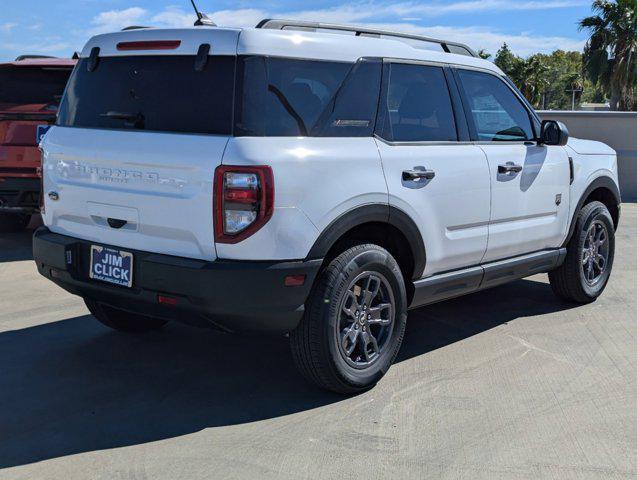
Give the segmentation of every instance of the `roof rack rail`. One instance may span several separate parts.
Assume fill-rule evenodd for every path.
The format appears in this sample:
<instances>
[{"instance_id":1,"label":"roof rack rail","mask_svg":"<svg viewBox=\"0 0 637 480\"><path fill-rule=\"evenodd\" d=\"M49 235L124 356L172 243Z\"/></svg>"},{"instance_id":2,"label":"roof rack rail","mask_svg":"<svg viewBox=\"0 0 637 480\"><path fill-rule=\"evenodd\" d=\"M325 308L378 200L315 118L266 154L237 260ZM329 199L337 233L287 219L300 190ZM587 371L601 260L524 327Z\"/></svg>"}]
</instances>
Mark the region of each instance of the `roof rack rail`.
<instances>
[{"instance_id":1,"label":"roof rack rail","mask_svg":"<svg viewBox=\"0 0 637 480\"><path fill-rule=\"evenodd\" d=\"M17 61L21 61L29 59L39 59L56 58L56 57L44 55L20 55L15 59L16 63Z\"/></svg>"},{"instance_id":2,"label":"roof rack rail","mask_svg":"<svg viewBox=\"0 0 637 480\"><path fill-rule=\"evenodd\" d=\"M295 20L271 19L263 19L255 28L284 30L285 29L292 29L308 31L329 30L333 31L354 32L356 36L362 36L379 38L384 37L393 37L399 40L404 39L412 40L435 44L439 45L444 52L449 53L459 54L467 56L478 57L478 54L466 45L460 43L437 39L423 36L383 30L347 25Z\"/></svg>"}]
</instances>

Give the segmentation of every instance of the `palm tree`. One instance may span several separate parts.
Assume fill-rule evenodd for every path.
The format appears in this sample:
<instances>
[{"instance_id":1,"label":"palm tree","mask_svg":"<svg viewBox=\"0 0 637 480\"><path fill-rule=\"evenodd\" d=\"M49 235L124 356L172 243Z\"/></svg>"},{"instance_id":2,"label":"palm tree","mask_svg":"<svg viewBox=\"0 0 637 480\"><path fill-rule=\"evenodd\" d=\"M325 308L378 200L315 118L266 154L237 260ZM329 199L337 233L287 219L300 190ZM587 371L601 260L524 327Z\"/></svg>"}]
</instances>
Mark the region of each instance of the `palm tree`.
<instances>
[{"instance_id":1,"label":"palm tree","mask_svg":"<svg viewBox=\"0 0 637 480\"><path fill-rule=\"evenodd\" d=\"M572 110L575 110L576 97L576 93L581 93L583 90L583 81L582 76L580 72L569 72L564 75L563 80L567 88L566 91L572 94Z\"/></svg>"},{"instance_id":2,"label":"palm tree","mask_svg":"<svg viewBox=\"0 0 637 480\"><path fill-rule=\"evenodd\" d=\"M549 68L544 60L538 55L534 55L520 62L514 70L514 75L520 83L521 90L528 100L536 107L540 106L542 97L549 85L548 78Z\"/></svg>"},{"instance_id":3,"label":"palm tree","mask_svg":"<svg viewBox=\"0 0 637 480\"><path fill-rule=\"evenodd\" d=\"M590 37L586 45L584 55L586 72L592 82L602 86L610 96L611 109L629 110L637 107L637 101L635 97L637 80L637 0L594 0L592 8L595 15L587 17L580 21L580 29L587 29L590 33Z\"/></svg>"}]
</instances>

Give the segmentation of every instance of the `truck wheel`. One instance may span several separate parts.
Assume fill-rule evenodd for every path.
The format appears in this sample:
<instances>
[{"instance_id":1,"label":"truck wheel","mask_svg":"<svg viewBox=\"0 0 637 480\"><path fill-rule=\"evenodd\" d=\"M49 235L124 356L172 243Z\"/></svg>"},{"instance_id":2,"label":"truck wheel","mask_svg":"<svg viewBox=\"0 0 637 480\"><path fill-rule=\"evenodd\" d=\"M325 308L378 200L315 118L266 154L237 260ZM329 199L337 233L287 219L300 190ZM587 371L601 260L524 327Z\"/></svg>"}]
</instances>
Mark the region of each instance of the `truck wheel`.
<instances>
[{"instance_id":1,"label":"truck wheel","mask_svg":"<svg viewBox=\"0 0 637 480\"><path fill-rule=\"evenodd\" d=\"M7 233L11 233L20 232L26 229L29 224L31 219L31 215L24 214L6 213L0 213L0 232Z\"/></svg>"},{"instance_id":2,"label":"truck wheel","mask_svg":"<svg viewBox=\"0 0 637 480\"><path fill-rule=\"evenodd\" d=\"M84 298L84 301L91 314L99 321L103 324L113 329L124 332L133 333L140 333L160 329L168 322L165 320L141 315L113 308L99 303L93 300Z\"/></svg>"},{"instance_id":3,"label":"truck wheel","mask_svg":"<svg viewBox=\"0 0 637 480\"><path fill-rule=\"evenodd\" d=\"M405 285L399 266L390 253L376 245L366 244L353 247L338 255L321 273L314 286L307 303L305 314L298 327L290 333L291 350L296 365L306 379L325 389L344 394L359 392L374 386L387 371L394 360L402 343L406 322L407 303Z\"/></svg>"},{"instance_id":4,"label":"truck wheel","mask_svg":"<svg viewBox=\"0 0 637 480\"><path fill-rule=\"evenodd\" d=\"M563 264L557 269L549 272L550 284L555 294L565 300L580 303L589 303L595 301L605 288L611 272L614 256L615 239L614 224L611 216L605 205L598 201L594 201L582 207L577 217L574 233L567 246L567 255Z\"/></svg>"}]
</instances>

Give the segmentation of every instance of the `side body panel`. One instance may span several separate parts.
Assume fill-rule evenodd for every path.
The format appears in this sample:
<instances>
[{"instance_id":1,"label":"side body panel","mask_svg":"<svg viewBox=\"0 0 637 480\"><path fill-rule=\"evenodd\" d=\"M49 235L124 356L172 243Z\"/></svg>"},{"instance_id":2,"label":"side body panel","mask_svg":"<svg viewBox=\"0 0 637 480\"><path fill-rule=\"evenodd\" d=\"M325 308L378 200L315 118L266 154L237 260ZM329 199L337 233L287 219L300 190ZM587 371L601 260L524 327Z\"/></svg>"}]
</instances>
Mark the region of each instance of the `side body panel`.
<instances>
[{"instance_id":1,"label":"side body panel","mask_svg":"<svg viewBox=\"0 0 637 480\"><path fill-rule=\"evenodd\" d=\"M424 145L392 145L377 139L389 190L389 203L407 213L419 227L426 249L426 265L423 277L441 272L478 264L486 251L490 208L490 193L489 172L486 157L478 147L470 144ZM402 172L417 167L435 171L435 178L423 182L403 181Z\"/></svg>"},{"instance_id":2,"label":"side body panel","mask_svg":"<svg viewBox=\"0 0 637 480\"><path fill-rule=\"evenodd\" d=\"M584 142L577 139L571 139L565 148L572 161L573 169L573 181L570 187L570 204L569 227L562 241L567 240L567 236L571 229L580 203L589 192L589 187L594 183L614 185L614 188L619 195L619 187L617 157L613 150L599 142L588 141ZM584 150L583 145L589 147ZM578 148L579 152L574 149Z\"/></svg>"},{"instance_id":3,"label":"side body panel","mask_svg":"<svg viewBox=\"0 0 637 480\"><path fill-rule=\"evenodd\" d=\"M563 146L539 146L534 143L526 144L507 144L503 143L480 144L488 159L492 186L491 207L491 219L489 229L489 246L484 261L487 262L559 246L566 232L569 219L569 188L570 170L568 156ZM499 167L511 162L522 167L522 171L518 173L499 173Z\"/></svg>"},{"instance_id":4,"label":"side body panel","mask_svg":"<svg viewBox=\"0 0 637 480\"><path fill-rule=\"evenodd\" d=\"M270 221L252 236L236 244L216 244L219 258L240 260L281 259L304 259L321 233L337 218L356 207L373 204L388 205L387 187L377 148L373 138L234 137L230 139L223 160L223 165L269 165L273 169L275 189L274 213Z\"/></svg>"}]
</instances>

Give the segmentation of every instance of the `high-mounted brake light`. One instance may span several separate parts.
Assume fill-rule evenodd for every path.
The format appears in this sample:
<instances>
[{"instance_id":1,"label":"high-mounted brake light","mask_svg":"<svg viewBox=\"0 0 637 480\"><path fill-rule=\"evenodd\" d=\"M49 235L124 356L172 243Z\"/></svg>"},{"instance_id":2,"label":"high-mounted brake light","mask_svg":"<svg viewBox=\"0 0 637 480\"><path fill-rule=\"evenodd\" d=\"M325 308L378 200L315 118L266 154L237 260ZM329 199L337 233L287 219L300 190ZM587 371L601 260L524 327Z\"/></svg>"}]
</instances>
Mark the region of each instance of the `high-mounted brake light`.
<instances>
[{"instance_id":1,"label":"high-mounted brake light","mask_svg":"<svg viewBox=\"0 0 637 480\"><path fill-rule=\"evenodd\" d=\"M264 225L272 216L274 205L274 185L272 169L268 166L224 166L218 166L215 172L214 193L215 241L219 243L236 243L252 235Z\"/></svg>"},{"instance_id":2,"label":"high-mounted brake light","mask_svg":"<svg viewBox=\"0 0 637 480\"><path fill-rule=\"evenodd\" d=\"M140 50L170 50L178 48L182 42L179 40L159 40L157 41L139 41L121 42L117 43L117 50L121 51Z\"/></svg>"}]
</instances>

